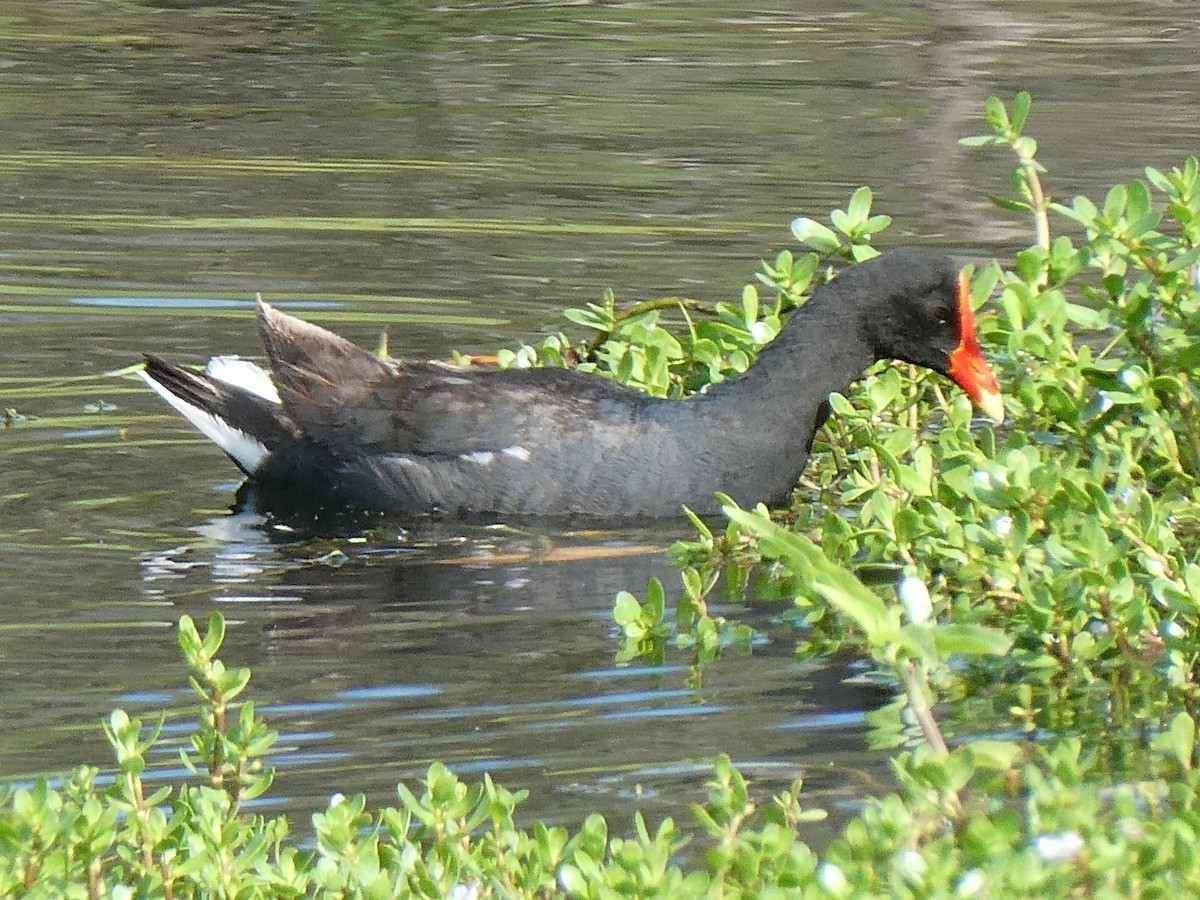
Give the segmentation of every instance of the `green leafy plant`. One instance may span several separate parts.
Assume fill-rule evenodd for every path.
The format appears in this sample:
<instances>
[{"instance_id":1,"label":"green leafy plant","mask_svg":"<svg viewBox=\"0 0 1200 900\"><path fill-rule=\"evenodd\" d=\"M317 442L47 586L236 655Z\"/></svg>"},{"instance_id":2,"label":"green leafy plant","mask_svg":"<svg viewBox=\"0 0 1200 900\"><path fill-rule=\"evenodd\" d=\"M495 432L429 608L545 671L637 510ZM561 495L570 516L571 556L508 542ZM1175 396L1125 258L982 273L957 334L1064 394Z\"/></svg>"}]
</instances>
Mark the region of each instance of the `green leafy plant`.
<instances>
[{"instance_id":1,"label":"green leafy plant","mask_svg":"<svg viewBox=\"0 0 1200 900\"><path fill-rule=\"evenodd\" d=\"M875 745L908 747L895 760L901 782L939 797L939 811L962 831L978 797L997 790L987 773L1032 783L1056 754L1073 753L1080 787L1101 792L1134 777L1169 783L1172 771L1194 769L1200 613L1200 491L1195 446L1200 297L1196 281L1200 208L1197 161L1110 190L1101 207L1081 197L1065 205L1048 200L1033 139L1023 133L1032 103L1024 93L1009 108L993 97L985 110L992 132L963 143L1005 147L1015 154L1014 199L994 198L1000 208L1033 215L1035 242L1006 269L995 262L976 271L971 283L974 306L997 294L996 312L980 314L980 334L994 352L1012 423L1003 429L975 425L964 399L945 400L930 376L913 379L897 365L875 370L853 396L830 398L835 415L817 440L802 496L790 511L725 509L730 524L722 534L701 526L697 538L673 549L689 580L788 604L801 655L849 650L868 657L897 684L897 700L869 717ZM853 258L849 235L805 221L796 233L830 258ZM660 646L688 645L710 627L703 616L658 633ZM1050 754L1042 758L1023 743L983 739L1015 728L1040 738ZM1083 234L1051 236L1051 214ZM637 600L623 599L628 621Z\"/></svg>"},{"instance_id":2,"label":"green leafy plant","mask_svg":"<svg viewBox=\"0 0 1200 900\"><path fill-rule=\"evenodd\" d=\"M1018 163L1011 173L1010 180L1018 199L989 195L991 200L1003 210L1032 213L1035 232L1035 246L1043 250L1050 250L1050 228L1047 213L1049 205L1041 184L1040 174L1046 171L1036 160L1037 141L1022 133L1032 106L1032 100L1029 92L1019 92L1008 109L999 98L991 97L986 101L984 120L993 129L990 133L961 139L960 143L966 146L1001 146L1009 148L1017 157Z\"/></svg>"},{"instance_id":3,"label":"green leafy plant","mask_svg":"<svg viewBox=\"0 0 1200 900\"><path fill-rule=\"evenodd\" d=\"M212 786L226 790L234 807L240 800L257 798L271 786L274 772L263 767L263 759L277 738L255 714L254 703L242 703L235 718L231 718L231 704L247 688L251 675L248 668L226 669L216 655L224 640L224 619L215 611L210 618L207 632L202 638L189 616L181 617L178 633L179 645L193 673L188 682L201 701L201 726L192 737L195 758L182 753L183 764L194 773L203 767Z\"/></svg>"},{"instance_id":4,"label":"green leafy plant","mask_svg":"<svg viewBox=\"0 0 1200 900\"><path fill-rule=\"evenodd\" d=\"M864 186L855 191L844 210L835 208L830 214L832 229L815 220L805 217L797 217L791 224L791 232L802 243L807 245L820 254L854 262L862 262L880 254L870 243L871 237L891 225L891 217L886 215L871 215L873 196L870 187ZM776 274L768 270L767 274L775 283L780 284Z\"/></svg>"},{"instance_id":5,"label":"green leafy plant","mask_svg":"<svg viewBox=\"0 0 1200 900\"><path fill-rule=\"evenodd\" d=\"M1200 206L1188 174L1197 167L1191 161L1167 176L1150 170L1150 182L1166 186L1166 209L1179 227L1173 237L1150 227L1158 222L1146 185L1110 192L1108 224L1101 231L1084 200L1044 208L1091 224L1078 249L1066 235L1020 253L1012 270L988 264L972 280L973 303L998 292L997 313L980 315L980 331L994 348L1014 425L1002 431L973 425L965 399L946 402L927 377L913 385L895 365L870 375L854 398L831 397L834 415L822 436L806 486L816 500L800 504L788 515L797 528L818 536L826 555L860 569L874 584L893 584L907 571L947 597L941 612L1011 623L1010 617L1030 620L1018 646L1053 647L1062 666L1093 646L1135 656L1139 637L1190 626L1195 598L1189 583L1197 548L1196 477L1189 450L1197 423L1180 391L1194 389L1197 292L1190 273L1197 257L1192 223ZM737 595L747 586L760 559L754 536L736 527L717 538L705 527L696 541L675 550L708 583L721 573ZM1041 168L1030 155L1036 145L1020 135L1031 105L1023 94L1010 112L994 98L987 108L996 132L983 142L1013 146L1019 156L1013 179L1026 195ZM800 584L787 566L753 578L761 596L794 596ZM799 602L802 621L812 629L807 649L830 649L821 639L827 610ZM934 422L932 431L922 435L913 423ZM1117 605L1130 619L1112 620ZM1129 603L1135 594L1152 603Z\"/></svg>"},{"instance_id":6,"label":"green leafy plant","mask_svg":"<svg viewBox=\"0 0 1200 900\"><path fill-rule=\"evenodd\" d=\"M803 216L792 221L792 232L811 250L798 255L782 250L771 263L764 262L756 284L745 285L738 303L719 302L707 310L695 300L675 297L658 298L621 308L610 291L601 303L564 310L565 319L592 332L590 339L575 343L561 333L550 335L538 346L524 345L514 350L500 350L495 360L502 366L543 366L572 367L604 375L657 396L675 397L693 393L747 370L763 346L775 338L787 316L835 271L823 262L864 260L879 254L870 244L873 235L890 225L890 216L871 214L872 191L864 186L853 194L845 209L831 210L830 217L836 231ZM765 301L759 293L764 286L771 294ZM471 364L471 357L458 356L461 364Z\"/></svg>"},{"instance_id":7,"label":"green leafy plant","mask_svg":"<svg viewBox=\"0 0 1200 900\"><path fill-rule=\"evenodd\" d=\"M1159 778L1110 787L1097 780L1097 761L1076 738L1018 752L1012 744L980 742L944 751L923 743L895 760L899 791L867 804L820 853L803 841L804 828L825 814L802 806L800 781L766 801L756 799L751 786L725 756L715 760L706 800L692 809L702 839L696 843L669 818L652 828L639 814L625 837L596 814L577 827L515 824L523 792L511 792L489 779L467 785L441 764L433 763L418 786L397 786L398 805L370 811L363 797L334 794L326 808L314 814L311 847L292 844L286 819L252 816L234 806L225 784L163 784L149 793L143 781L146 758L161 742L157 726L147 729L117 709L106 726L116 757L117 779L100 788L96 769L82 768L53 784L44 779L27 788L0 787L0 896L228 898L325 897L735 897L889 897L1190 895L1200 888L1200 840L1194 720L1181 713L1149 745ZM988 630L934 623L918 597L906 605L907 622L802 538L771 522L763 511L730 510L731 516L760 535L764 547L783 561L812 565L811 584L870 635L876 658L926 675L949 654L992 654L1003 649L1005 639ZM200 746L211 747L216 716L209 691L196 725ZM225 631L218 615L200 641L206 666L220 670L215 636ZM194 671L200 658L190 637L181 641Z\"/></svg>"}]
</instances>

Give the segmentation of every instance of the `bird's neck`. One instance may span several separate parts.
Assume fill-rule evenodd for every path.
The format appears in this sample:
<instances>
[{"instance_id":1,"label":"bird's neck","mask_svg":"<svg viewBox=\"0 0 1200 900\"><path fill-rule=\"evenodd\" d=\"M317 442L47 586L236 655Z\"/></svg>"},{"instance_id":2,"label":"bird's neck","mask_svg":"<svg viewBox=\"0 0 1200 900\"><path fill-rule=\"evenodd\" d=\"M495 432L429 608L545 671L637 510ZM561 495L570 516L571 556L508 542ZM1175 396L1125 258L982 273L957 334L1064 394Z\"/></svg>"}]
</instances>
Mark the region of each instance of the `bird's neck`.
<instances>
[{"instance_id":1,"label":"bird's neck","mask_svg":"<svg viewBox=\"0 0 1200 900\"><path fill-rule=\"evenodd\" d=\"M861 335L852 298L841 297L833 289L836 282L820 292L793 314L774 341L762 350L756 362L743 374L710 390L712 403L736 418L743 418L756 411L762 419L762 424L780 434L811 429L811 422L803 421L805 410L793 410L798 399L810 403L813 415L831 392L842 392L876 360L873 349ZM792 411L801 414L798 422Z\"/></svg>"},{"instance_id":2,"label":"bird's neck","mask_svg":"<svg viewBox=\"0 0 1200 900\"><path fill-rule=\"evenodd\" d=\"M740 502L780 502L796 483L804 467L815 430L822 422L829 393L843 390L872 363L875 355L854 324L853 308L840 297L822 292L794 314L776 339L766 347L746 373L710 388L706 394L680 403L653 406L654 412L674 434L680 457L673 462L678 471L687 472L689 494L707 499L716 491L727 493Z\"/></svg>"}]
</instances>

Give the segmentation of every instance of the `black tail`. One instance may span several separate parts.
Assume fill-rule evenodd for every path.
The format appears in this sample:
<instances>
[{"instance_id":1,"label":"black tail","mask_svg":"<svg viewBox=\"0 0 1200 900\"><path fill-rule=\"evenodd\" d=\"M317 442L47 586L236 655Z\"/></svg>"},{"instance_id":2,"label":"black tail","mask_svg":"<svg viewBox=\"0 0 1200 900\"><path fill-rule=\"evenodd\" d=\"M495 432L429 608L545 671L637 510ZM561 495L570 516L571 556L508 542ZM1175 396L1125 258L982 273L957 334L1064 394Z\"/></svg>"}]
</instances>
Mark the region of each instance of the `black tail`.
<instances>
[{"instance_id":1,"label":"black tail","mask_svg":"<svg viewBox=\"0 0 1200 900\"><path fill-rule=\"evenodd\" d=\"M280 404L234 384L172 364L152 354L145 354L145 368L138 373L160 396L224 451L248 475L252 475L269 454L299 439L299 431L285 413Z\"/></svg>"}]
</instances>

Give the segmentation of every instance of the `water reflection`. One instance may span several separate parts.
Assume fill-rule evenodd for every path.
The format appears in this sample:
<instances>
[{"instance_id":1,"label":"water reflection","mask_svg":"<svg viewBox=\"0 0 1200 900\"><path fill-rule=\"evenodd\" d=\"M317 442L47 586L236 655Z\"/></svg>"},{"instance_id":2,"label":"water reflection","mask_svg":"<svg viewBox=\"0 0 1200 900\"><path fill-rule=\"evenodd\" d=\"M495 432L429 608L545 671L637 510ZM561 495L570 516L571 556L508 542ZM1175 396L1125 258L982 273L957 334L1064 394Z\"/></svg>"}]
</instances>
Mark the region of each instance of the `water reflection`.
<instances>
[{"instance_id":1,"label":"water reflection","mask_svg":"<svg viewBox=\"0 0 1200 900\"><path fill-rule=\"evenodd\" d=\"M143 593L186 610L188 597L201 592L234 623L230 637L255 668L254 692L270 698L262 710L284 735L273 762L280 767L279 792L267 805L320 804L327 785L348 778L384 803L396 778L417 778L431 759L443 759L461 774L488 771L534 789L536 813L567 822L604 800L604 808L626 818L632 806L677 812L680 801L700 799L699 783L712 755L729 751L761 781L763 790L778 789L802 772L812 776L814 793L853 794L859 780L823 767L842 761L861 767L861 709L884 696L876 685L847 685L842 669L801 665L791 656L789 634L758 642L754 660L738 655L698 671L681 656L669 665L615 667L611 604L616 592L655 575L672 581L663 550L671 535L663 531L547 532L429 520L357 543L341 542L347 559L337 567L312 563L327 554L324 541L286 542L262 516L246 512L211 518L195 529L207 548L184 545L142 560ZM770 631L774 609L742 611ZM821 746L820 768L802 763L804 746Z\"/></svg>"}]
</instances>

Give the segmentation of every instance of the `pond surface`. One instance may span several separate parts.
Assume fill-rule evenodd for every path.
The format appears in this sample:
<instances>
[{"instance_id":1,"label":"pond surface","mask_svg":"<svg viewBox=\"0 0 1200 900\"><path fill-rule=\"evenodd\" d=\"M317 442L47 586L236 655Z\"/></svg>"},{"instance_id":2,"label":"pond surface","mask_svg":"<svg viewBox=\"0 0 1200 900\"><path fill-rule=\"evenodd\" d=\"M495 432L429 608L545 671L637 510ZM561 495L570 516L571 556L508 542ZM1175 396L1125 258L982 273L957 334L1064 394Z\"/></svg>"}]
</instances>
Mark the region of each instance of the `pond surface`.
<instances>
[{"instance_id":1,"label":"pond surface","mask_svg":"<svg viewBox=\"0 0 1200 900\"><path fill-rule=\"evenodd\" d=\"M248 301L255 291L372 347L387 326L396 355L486 352L562 328L559 309L597 299L609 287L624 301L685 294L709 303L737 297L761 259L789 245L788 220L800 213L822 216L865 182L896 223L881 243L934 245L983 260L1028 243L1025 223L999 214L985 196L1005 191L1008 159L956 145L978 131L983 98L1030 89L1049 191L1064 199L1179 162L1196 148L1200 23L1190 2L809 2L803 12L730 2L305 3L87 2L0 2L0 405L15 421L0 436L0 779L110 759L97 722L116 704L148 719L167 708L169 733L182 742L190 697L170 626L219 608L230 621L225 660L254 667L251 692L280 734L277 784L262 808L290 813L299 830L335 789L390 803L394 784L441 758L464 777L490 773L532 793L525 814L573 824L595 809L628 823L635 808L689 822L713 754L729 752L765 794L803 773L812 804L843 812L887 783L886 759L866 751L862 714L889 696L850 664L799 662L773 608L733 608L764 631L754 650L693 672L678 658L662 668L616 666L612 599L657 573L674 586L663 549L689 532L681 521L621 532L568 532L423 521L305 541L231 510L236 469L123 370L148 350L193 363L215 352L257 352ZM316 562L337 549L345 563Z\"/></svg>"}]
</instances>

